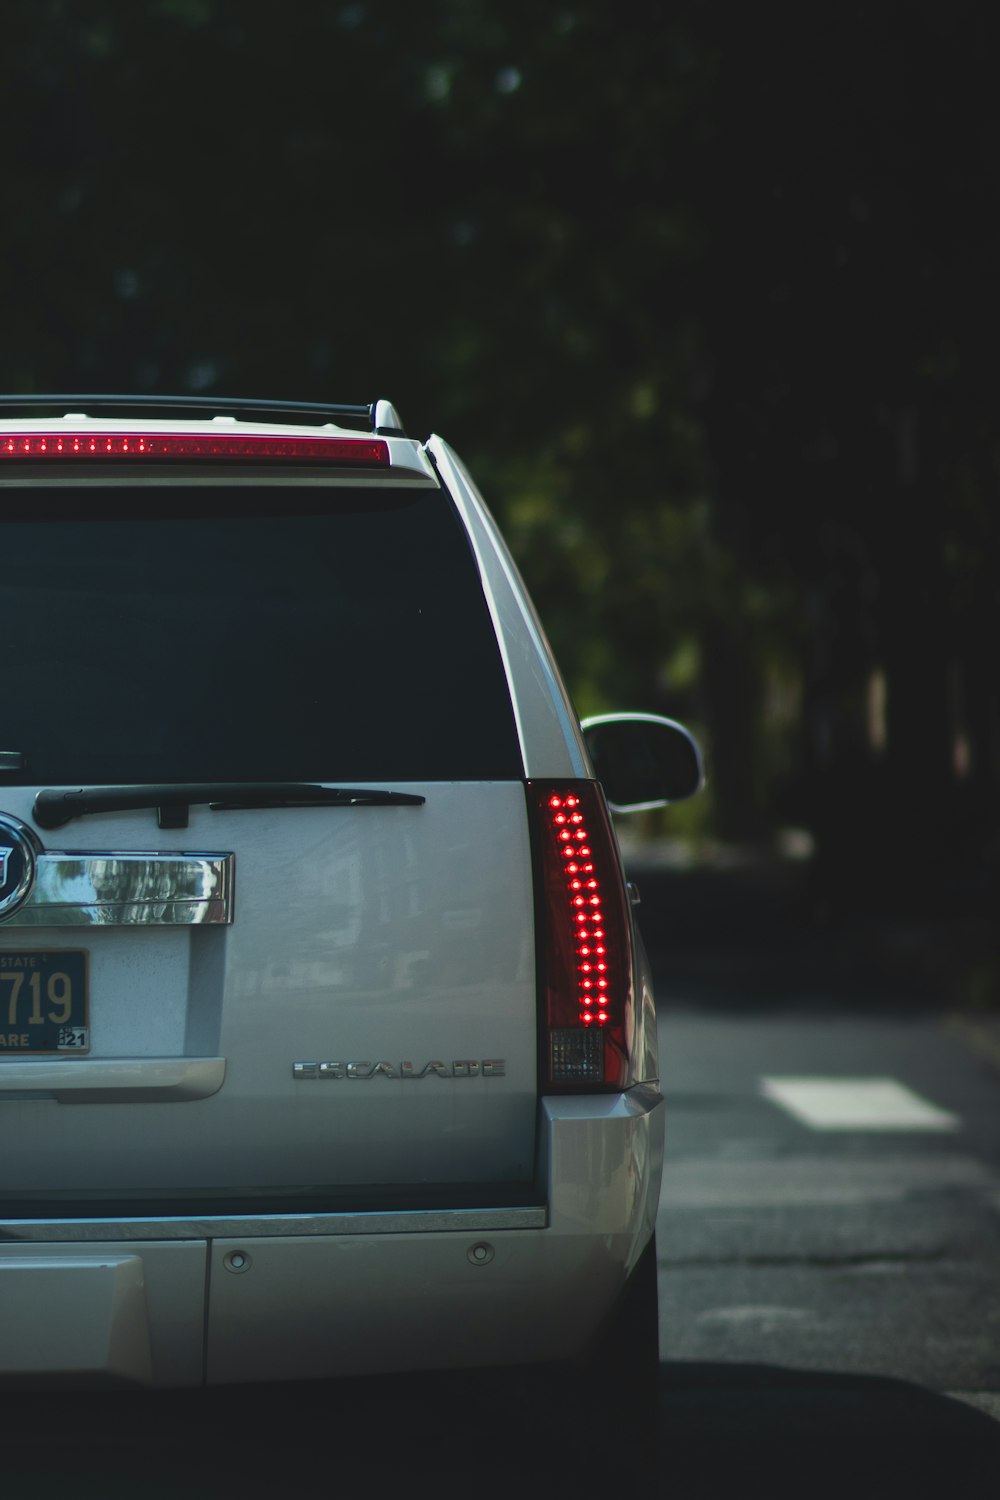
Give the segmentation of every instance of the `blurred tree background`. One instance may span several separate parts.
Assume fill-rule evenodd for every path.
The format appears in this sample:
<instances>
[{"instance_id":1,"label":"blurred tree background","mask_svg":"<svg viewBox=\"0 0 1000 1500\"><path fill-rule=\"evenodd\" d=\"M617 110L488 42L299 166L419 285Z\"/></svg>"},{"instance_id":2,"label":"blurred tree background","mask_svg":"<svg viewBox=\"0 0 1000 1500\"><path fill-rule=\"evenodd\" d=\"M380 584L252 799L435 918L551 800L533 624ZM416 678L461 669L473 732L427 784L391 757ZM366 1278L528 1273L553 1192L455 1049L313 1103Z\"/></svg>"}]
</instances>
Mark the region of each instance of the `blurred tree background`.
<instances>
[{"instance_id":1,"label":"blurred tree background","mask_svg":"<svg viewBox=\"0 0 1000 1500\"><path fill-rule=\"evenodd\" d=\"M1000 138L988 8L965 0L821 0L799 7L581 0L297 0L282 8L256 0L7 0L0 71L3 136L0 386L8 391L172 391L395 402L415 436L441 430L470 463L516 550L582 712L624 705L684 717L706 738L712 793L673 824L718 840L769 844L784 827L801 828L816 848L817 890L832 904L895 900L915 911L986 909L995 898L1000 839L998 479Z\"/></svg>"}]
</instances>

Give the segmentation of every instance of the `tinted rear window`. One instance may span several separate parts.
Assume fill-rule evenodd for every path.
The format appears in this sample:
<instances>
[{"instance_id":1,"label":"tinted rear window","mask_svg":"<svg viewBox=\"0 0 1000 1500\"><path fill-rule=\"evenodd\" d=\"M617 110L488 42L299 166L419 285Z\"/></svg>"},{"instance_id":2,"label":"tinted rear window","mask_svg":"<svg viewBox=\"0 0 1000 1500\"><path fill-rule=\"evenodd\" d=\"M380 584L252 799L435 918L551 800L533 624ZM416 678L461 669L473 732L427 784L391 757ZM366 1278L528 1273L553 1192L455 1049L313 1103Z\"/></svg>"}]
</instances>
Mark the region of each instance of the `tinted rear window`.
<instances>
[{"instance_id":1,"label":"tinted rear window","mask_svg":"<svg viewBox=\"0 0 1000 1500\"><path fill-rule=\"evenodd\" d=\"M466 536L444 492L306 486L6 490L0 497L0 599L5 639L0 664L0 749L23 752L32 784L216 780L424 780L517 778L521 765L508 690L491 622Z\"/></svg>"}]
</instances>

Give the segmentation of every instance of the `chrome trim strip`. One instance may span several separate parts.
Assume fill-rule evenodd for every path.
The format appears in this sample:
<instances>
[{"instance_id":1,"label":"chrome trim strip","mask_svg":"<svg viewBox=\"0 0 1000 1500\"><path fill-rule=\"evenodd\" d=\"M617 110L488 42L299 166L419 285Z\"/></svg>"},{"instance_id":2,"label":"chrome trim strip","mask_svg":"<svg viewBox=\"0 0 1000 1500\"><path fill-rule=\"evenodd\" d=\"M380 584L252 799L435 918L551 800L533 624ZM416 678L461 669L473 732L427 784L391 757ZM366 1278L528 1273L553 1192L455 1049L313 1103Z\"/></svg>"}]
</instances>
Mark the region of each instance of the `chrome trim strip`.
<instances>
[{"instance_id":1,"label":"chrome trim strip","mask_svg":"<svg viewBox=\"0 0 1000 1500\"><path fill-rule=\"evenodd\" d=\"M0 1242L107 1242L154 1240L250 1239L267 1237L338 1236L415 1233L476 1233L545 1228L548 1221L545 1207L495 1209L411 1211L253 1216L206 1216L202 1218L151 1217L130 1219L0 1220Z\"/></svg>"},{"instance_id":2,"label":"chrome trim strip","mask_svg":"<svg viewBox=\"0 0 1000 1500\"><path fill-rule=\"evenodd\" d=\"M0 931L6 928L52 926L180 926L233 923L234 866L233 853L157 853L153 852L63 853L51 852L37 854L35 883L29 899L0 925Z\"/></svg>"},{"instance_id":3,"label":"chrome trim strip","mask_svg":"<svg viewBox=\"0 0 1000 1500\"><path fill-rule=\"evenodd\" d=\"M29 1094L34 1097L66 1104L185 1102L209 1097L221 1088L226 1073L226 1059L221 1057L137 1058L58 1058L16 1059L5 1057L0 1062L0 1098L9 1094Z\"/></svg>"}]
</instances>

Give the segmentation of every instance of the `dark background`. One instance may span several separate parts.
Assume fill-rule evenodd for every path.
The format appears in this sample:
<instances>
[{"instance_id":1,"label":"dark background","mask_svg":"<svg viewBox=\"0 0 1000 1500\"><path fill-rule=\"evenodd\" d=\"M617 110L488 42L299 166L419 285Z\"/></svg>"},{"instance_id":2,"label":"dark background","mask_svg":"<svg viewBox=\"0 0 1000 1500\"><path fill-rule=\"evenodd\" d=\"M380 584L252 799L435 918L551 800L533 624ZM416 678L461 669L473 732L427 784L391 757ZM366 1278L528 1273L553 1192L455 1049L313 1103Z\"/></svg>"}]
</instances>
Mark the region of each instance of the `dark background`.
<instances>
[{"instance_id":1,"label":"dark background","mask_svg":"<svg viewBox=\"0 0 1000 1500\"><path fill-rule=\"evenodd\" d=\"M808 854L797 889L806 921L873 921L906 926L910 967L976 1004L996 997L999 971L993 935L1000 843L998 318L1000 117L989 7L965 0L784 5L518 0L299 0L283 7L257 0L8 0L0 56L0 390L180 392L396 403L414 436L440 431L462 452L500 518L531 585L581 712L626 706L683 717L709 750L710 792L669 822L709 865L728 849Z\"/></svg>"}]
</instances>

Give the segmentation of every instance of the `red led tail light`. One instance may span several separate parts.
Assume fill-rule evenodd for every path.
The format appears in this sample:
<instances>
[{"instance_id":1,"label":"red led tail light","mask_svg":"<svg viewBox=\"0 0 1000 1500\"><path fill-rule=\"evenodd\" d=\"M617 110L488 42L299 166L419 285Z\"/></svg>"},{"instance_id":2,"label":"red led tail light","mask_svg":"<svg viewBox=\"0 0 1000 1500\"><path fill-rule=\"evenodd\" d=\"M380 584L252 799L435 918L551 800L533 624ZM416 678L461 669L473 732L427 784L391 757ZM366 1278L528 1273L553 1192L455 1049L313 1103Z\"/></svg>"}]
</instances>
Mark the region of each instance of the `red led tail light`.
<instances>
[{"instance_id":1,"label":"red led tail light","mask_svg":"<svg viewBox=\"0 0 1000 1500\"><path fill-rule=\"evenodd\" d=\"M389 467L388 443L378 438L332 438L328 437L218 434L185 434L93 431L79 432L0 433L0 461L77 462L129 461L147 463L167 462L294 463L320 466Z\"/></svg>"},{"instance_id":2,"label":"red led tail light","mask_svg":"<svg viewBox=\"0 0 1000 1500\"><path fill-rule=\"evenodd\" d=\"M618 853L603 793L595 782L530 782L527 789L534 818L541 874L540 920L544 953L546 1055L543 1085L551 1090L620 1089L628 1082L628 1037L632 1014L632 959L629 917Z\"/></svg>"}]
</instances>

